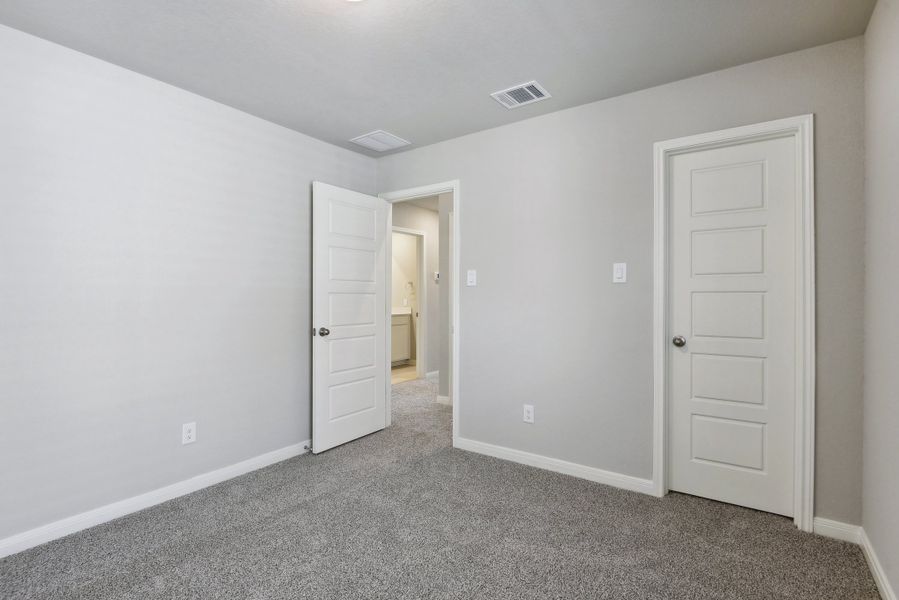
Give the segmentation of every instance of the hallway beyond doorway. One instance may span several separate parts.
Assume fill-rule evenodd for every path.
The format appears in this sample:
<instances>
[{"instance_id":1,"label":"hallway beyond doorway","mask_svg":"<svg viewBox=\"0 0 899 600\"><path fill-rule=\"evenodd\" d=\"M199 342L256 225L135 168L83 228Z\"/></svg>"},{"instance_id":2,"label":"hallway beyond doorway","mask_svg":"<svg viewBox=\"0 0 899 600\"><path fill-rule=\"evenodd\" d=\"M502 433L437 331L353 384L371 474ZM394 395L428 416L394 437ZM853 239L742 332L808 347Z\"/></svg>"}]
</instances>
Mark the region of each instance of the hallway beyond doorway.
<instances>
[{"instance_id":1,"label":"hallway beyond doorway","mask_svg":"<svg viewBox=\"0 0 899 600\"><path fill-rule=\"evenodd\" d=\"M414 380L418 378L416 365L412 364L413 365L403 365L391 368L391 384L393 385L404 382Z\"/></svg>"}]
</instances>

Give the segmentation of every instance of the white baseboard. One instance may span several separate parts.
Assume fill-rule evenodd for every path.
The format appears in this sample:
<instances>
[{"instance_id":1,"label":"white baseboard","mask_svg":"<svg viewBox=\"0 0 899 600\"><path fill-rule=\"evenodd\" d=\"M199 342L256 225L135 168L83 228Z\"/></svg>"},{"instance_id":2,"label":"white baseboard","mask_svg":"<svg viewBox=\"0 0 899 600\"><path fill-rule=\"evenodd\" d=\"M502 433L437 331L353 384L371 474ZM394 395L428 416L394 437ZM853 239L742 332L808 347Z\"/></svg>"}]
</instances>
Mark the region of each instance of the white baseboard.
<instances>
[{"instance_id":1,"label":"white baseboard","mask_svg":"<svg viewBox=\"0 0 899 600\"><path fill-rule=\"evenodd\" d=\"M844 541L860 545L877 586L883 600L899 600L886 576L882 566L872 545L863 527L817 517L813 521L814 533Z\"/></svg>"},{"instance_id":2,"label":"white baseboard","mask_svg":"<svg viewBox=\"0 0 899 600\"><path fill-rule=\"evenodd\" d=\"M439 370L435 370L426 373L426 378L429 379L437 379L439 376Z\"/></svg>"},{"instance_id":3,"label":"white baseboard","mask_svg":"<svg viewBox=\"0 0 899 600\"><path fill-rule=\"evenodd\" d=\"M437 397L437 401L439 404L450 405L451 407L452 403L451 400L449 396L444 396L438 395Z\"/></svg>"},{"instance_id":4,"label":"white baseboard","mask_svg":"<svg viewBox=\"0 0 899 600\"><path fill-rule=\"evenodd\" d=\"M852 525L832 520L819 517L813 518L813 532L823 536L857 544L861 543L862 528L856 525Z\"/></svg>"},{"instance_id":5,"label":"white baseboard","mask_svg":"<svg viewBox=\"0 0 899 600\"><path fill-rule=\"evenodd\" d=\"M862 528L860 536L860 544L881 596L883 600L897 600L897 595L889 581L876 553L865 531Z\"/></svg>"},{"instance_id":6,"label":"white baseboard","mask_svg":"<svg viewBox=\"0 0 899 600\"><path fill-rule=\"evenodd\" d=\"M453 447L565 474L632 491L654 495L653 481L599 469L531 453L459 437L454 437ZM815 517L813 523L813 533L860 545L862 549L883 600L899 600L887 578L873 546L862 527L823 518Z\"/></svg>"},{"instance_id":7,"label":"white baseboard","mask_svg":"<svg viewBox=\"0 0 899 600\"><path fill-rule=\"evenodd\" d=\"M53 522L0 540L0 558L16 553L47 542L155 505L199 490L247 473L308 452L310 441L305 441L264 454L157 489Z\"/></svg>"},{"instance_id":8,"label":"white baseboard","mask_svg":"<svg viewBox=\"0 0 899 600\"><path fill-rule=\"evenodd\" d=\"M41 544L202 489L250 472L306 453L311 442L305 441L261 455L142 494L50 523L0 540L0 558L11 555ZM459 437L454 437L453 446L460 449L585 479L623 489L653 495L653 481L500 446ZM890 583L867 535L862 527L823 518L815 517L813 525L813 533L860 545L870 568L883 600L899 600Z\"/></svg>"},{"instance_id":9,"label":"white baseboard","mask_svg":"<svg viewBox=\"0 0 899 600\"><path fill-rule=\"evenodd\" d=\"M456 437L453 441L454 447L465 450L576 477L627 490L654 495L652 480L626 475L540 455L464 438Z\"/></svg>"}]
</instances>

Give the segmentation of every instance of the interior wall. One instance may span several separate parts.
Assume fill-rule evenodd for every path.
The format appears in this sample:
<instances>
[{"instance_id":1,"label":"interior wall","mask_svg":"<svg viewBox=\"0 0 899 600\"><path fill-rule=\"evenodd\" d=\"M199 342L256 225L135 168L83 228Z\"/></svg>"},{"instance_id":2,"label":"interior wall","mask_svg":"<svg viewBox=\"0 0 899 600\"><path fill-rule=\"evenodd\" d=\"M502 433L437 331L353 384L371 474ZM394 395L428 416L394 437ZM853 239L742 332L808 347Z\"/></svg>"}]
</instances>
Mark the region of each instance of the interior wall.
<instances>
[{"instance_id":1,"label":"interior wall","mask_svg":"<svg viewBox=\"0 0 899 600\"><path fill-rule=\"evenodd\" d=\"M426 232L426 279L427 293L426 306L428 324L426 333L427 339L425 372L439 370L440 313L439 308L439 287L433 278L433 273L439 269L439 238L438 213L406 202L395 202L393 206L393 225Z\"/></svg>"},{"instance_id":2,"label":"interior wall","mask_svg":"<svg viewBox=\"0 0 899 600\"><path fill-rule=\"evenodd\" d=\"M899 498L899 469L895 463L899 453L899 371L896 367L896 341L899 337L899 316L896 309L896 299L899 295L899 199L897 192L896 173L899 164L899 10L899 0L879 0L866 33L866 199L867 221L865 343L864 454L864 528L894 590L899 590L899 520L896 509Z\"/></svg>"},{"instance_id":3,"label":"interior wall","mask_svg":"<svg viewBox=\"0 0 899 600\"><path fill-rule=\"evenodd\" d=\"M651 478L652 432L652 258L653 142L807 113L816 117L817 357L817 398L816 515L856 524L861 523L862 421L862 334L864 233L863 180L863 40L856 38L721 71L531 119L379 159L379 189L384 192L459 178L462 191L461 270L478 269L478 287L461 287L460 436L638 477ZM613 262L628 262L628 284L611 284ZM524 403L535 405L535 424L521 422Z\"/></svg>"},{"instance_id":4,"label":"interior wall","mask_svg":"<svg viewBox=\"0 0 899 600\"><path fill-rule=\"evenodd\" d=\"M419 293L417 243L417 237L412 235L393 231L392 238L392 280L391 301L393 307L410 307L414 310L418 309Z\"/></svg>"},{"instance_id":5,"label":"interior wall","mask_svg":"<svg viewBox=\"0 0 899 600\"><path fill-rule=\"evenodd\" d=\"M413 235L397 232L393 232L392 236L391 301L393 312L400 308L411 308L412 314L410 333L411 337L410 343L411 357L416 363L419 359L415 339L416 333L420 327L419 318L415 316L420 312L418 237Z\"/></svg>"},{"instance_id":6,"label":"interior wall","mask_svg":"<svg viewBox=\"0 0 899 600\"><path fill-rule=\"evenodd\" d=\"M438 395L449 398L450 394L450 383L452 379L452 339L450 331L452 314L451 309L452 290L451 255L451 230L450 221L453 209L453 196L452 191L438 195L439 231L439 271L441 275L441 281L439 285L439 331L438 340L439 346L438 359L439 370Z\"/></svg>"},{"instance_id":7,"label":"interior wall","mask_svg":"<svg viewBox=\"0 0 899 600\"><path fill-rule=\"evenodd\" d=\"M370 193L376 192L375 160L312 139L151 79L5 27L0 27L0 370L0 538L310 439L311 181L315 179ZM198 442L181 445L181 424L197 421Z\"/></svg>"}]
</instances>

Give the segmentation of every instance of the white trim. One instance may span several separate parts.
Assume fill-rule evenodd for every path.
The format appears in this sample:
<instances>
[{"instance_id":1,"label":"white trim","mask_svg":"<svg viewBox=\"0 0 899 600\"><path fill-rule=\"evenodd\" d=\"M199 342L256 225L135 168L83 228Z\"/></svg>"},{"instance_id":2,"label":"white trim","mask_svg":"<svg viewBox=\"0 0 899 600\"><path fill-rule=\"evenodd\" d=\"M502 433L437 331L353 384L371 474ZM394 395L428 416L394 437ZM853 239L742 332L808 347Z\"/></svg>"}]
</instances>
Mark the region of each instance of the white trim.
<instances>
[{"instance_id":1,"label":"white trim","mask_svg":"<svg viewBox=\"0 0 899 600\"><path fill-rule=\"evenodd\" d=\"M864 529L860 529L860 544L881 596L883 600L898 600L897 595L889 581L873 546Z\"/></svg>"},{"instance_id":2,"label":"white trim","mask_svg":"<svg viewBox=\"0 0 899 600\"><path fill-rule=\"evenodd\" d=\"M392 233L401 233L416 236L416 251L418 261L419 289L417 290L419 310L418 322L419 326L415 328L415 334L416 350L415 354L416 376L420 378L426 377L427 355L427 335L429 323L428 315L427 244L427 235L425 231L421 230L396 226L392 226L392 205L390 212ZM386 277L392 286L392 260L388 260ZM391 237L390 251L392 256L392 235ZM392 316L392 290L390 306Z\"/></svg>"},{"instance_id":3,"label":"white trim","mask_svg":"<svg viewBox=\"0 0 899 600\"><path fill-rule=\"evenodd\" d=\"M814 181L813 150L813 114L801 116L660 142L654 144L654 222L653 367L654 380L653 421L653 494L660 497L668 492L667 406L668 368L667 362L668 344L668 241L667 168L669 155L757 140L792 136L796 137L799 169L797 174L801 201L797 209L797 330L796 395L797 399L795 445L794 522L799 529L811 532L813 528L815 385Z\"/></svg>"},{"instance_id":4,"label":"white trim","mask_svg":"<svg viewBox=\"0 0 899 600\"><path fill-rule=\"evenodd\" d=\"M813 521L813 530L815 534L855 544L860 544L863 532L862 527L819 517L815 517Z\"/></svg>"},{"instance_id":5,"label":"white trim","mask_svg":"<svg viewBox=\"0 0 899 600\"><path fill-rule=\"evenodd\" d=\"M452 408L452 418L453 440L457 438L459 430L460 382L460 348L461 331L460 308L460 277L461 221L461 209L462 199L459 179L450 181L390 192L380 193L379 197L391 203L389 216L392 224L392 203L448 193L452 193L453 197L452 228L453 226L451 268L453 273L451 295L453 332L452 337ZM391 387L389 377L387 383L387 425L391 424L390 403ZM387 350L390 350L390 336L387 335Z\"/></svg>"},{"instance_id":6,"label":"white trim","mask_svg":"<svg viewBox=\"0 0 899 600\"><path fill-rule=\"evenodd\" d=\"M436 370L425 373L425 377L428 379L434 379L439 377L439 370Z\"/></svg>"},{"instance_id":7,"label":"white trim","mask_svg":"<svg viewBox=\"0 0 899 600\"><path fill-rule=\"evenodd\" d=\"M814 533L839 540L859 545L862 550L870 570L883 600L899 600L889 581L872 544L863 527L822 518L816 516L813 521L814 525Z\"/></svg>"},{"instance_id":8,"label":"white trim","mask_svg":"<svg viewBox=\"0 0 899 600\"><path fill-rule=\"evenodd\" d=\"M451 406L452 404L451 400L449 396L439 395L437 397L437 403Z\"/></svg>"},{"instance_id":9,"label":"white trim","mask_svg":"<svg viewBox=\"0 0 899 600\"><path fill-rule=\"evenodd\" d=\"M463 438L454 437L453 443L454 447L460 449L542 469L564 474L631 491L647 494L653 494L653 481L600 469L505 447Z\"/></svg>"},{"instance_id":10,"label":"white trim","mask_svg":"<svg viewBox=\"0 0 899 600\"><path fill-rule=\"evenodd\" d=\"M26 550L33 547L112 520L123 516L202 489L285 460L307 453L312 442L307 440L224 467L198 475L182 481L53 522L0 540L0 558Z\"/></svg>"}]
</instances>

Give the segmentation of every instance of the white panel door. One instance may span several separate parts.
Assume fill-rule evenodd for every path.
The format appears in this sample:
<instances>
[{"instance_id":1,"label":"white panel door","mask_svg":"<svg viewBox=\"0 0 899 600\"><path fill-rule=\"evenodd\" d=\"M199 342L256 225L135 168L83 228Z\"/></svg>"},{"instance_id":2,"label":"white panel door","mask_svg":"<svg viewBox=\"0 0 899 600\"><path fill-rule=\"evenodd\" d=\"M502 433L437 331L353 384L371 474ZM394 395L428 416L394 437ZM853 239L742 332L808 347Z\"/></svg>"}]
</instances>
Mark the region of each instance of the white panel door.
<instances>
[{"instance_id":1,"label":"white panel door","mask_svg":"<svg viewBox=\"0 0 899 600\"><path fill-rule=\"evenodd\" d=\"M386 279L385 254L387 250L388 204L385 200L317 182L313 182L313 415L312 438L313 452L318 453L381 429L386 426L387 322L387 304L389 283Z\"/></svg>"},{"instance_id":2,"label":"white panel door","mask_svg":"<svg viewBox=\"0 0 899 600\"><path fill-rule=\"evenodd\" d=\"M796 338L796 221L800 208L796 140L793 136L676 154L670 158L670 335L670 489L788 516L793 515L797 345Z\"/></svg>"}]
</instances>

